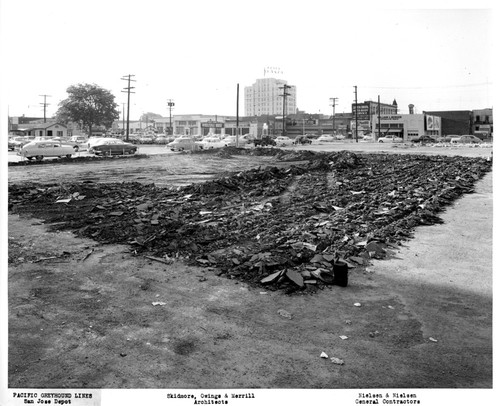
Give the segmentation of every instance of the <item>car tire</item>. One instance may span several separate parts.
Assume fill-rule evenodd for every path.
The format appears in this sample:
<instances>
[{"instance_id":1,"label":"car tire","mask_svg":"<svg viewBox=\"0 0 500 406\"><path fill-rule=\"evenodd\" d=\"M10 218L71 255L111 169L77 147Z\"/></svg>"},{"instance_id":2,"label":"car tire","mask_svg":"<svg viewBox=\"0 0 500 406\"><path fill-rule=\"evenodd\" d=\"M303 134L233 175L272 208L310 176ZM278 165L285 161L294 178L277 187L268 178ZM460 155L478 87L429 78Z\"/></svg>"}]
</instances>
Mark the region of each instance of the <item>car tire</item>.
<instances>
[{"instance_id":1,"label":"car tire","mask_svg":"<svg viewBox=\"0 0 500 406\"><path fill-rule=\"evenodd\" d=\"M73 148L75 152L78 152L79 151L79 147L78 146L74 146Z\"/></svg>"},{"instance_id":2,"label":"car tire","mask_svg":"<svg viewBox=\"0 0 500 406\"><path fill-rule=\"evenodd\" d=\"M38 161L42 161L43 159L43 155L39 155L34 158Z\"/></svg>"},{"instance_id":3,"label":"car tire","mask_svg":"<svg viewBox=\"0 0 500 406\"><path fill-rule=\"evenodd\" d=\"M67 154L66 157L67 159L71 159L72 155L73 154Z\"/></svg>"},{"instance_id":4,"label":"car tire","mask_svg":"<svg viewBox=\"0 0 500 406\"><path fill-rule=\"evenodd\" d=\"M30 156L31 157L25 157L30 161L34 158Z\"/></svg>"}]
</instances>

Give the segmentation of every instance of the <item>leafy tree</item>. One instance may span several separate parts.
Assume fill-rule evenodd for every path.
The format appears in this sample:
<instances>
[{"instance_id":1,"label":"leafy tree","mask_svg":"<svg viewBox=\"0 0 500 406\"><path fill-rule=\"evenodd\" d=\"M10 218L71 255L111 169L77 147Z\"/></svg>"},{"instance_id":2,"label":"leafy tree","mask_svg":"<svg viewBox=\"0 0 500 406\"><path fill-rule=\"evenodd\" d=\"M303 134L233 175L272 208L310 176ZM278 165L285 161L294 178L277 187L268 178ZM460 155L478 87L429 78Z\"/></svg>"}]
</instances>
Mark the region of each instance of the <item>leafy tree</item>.
<instances>
[{"instance_id":1,"label":"leafy tree","mask_svg":"<svg viewBox=\"0 0 500 406\"><path fill-rule=\"evenodd\" d=\"M94 84L80 84L71 86L67 90L68 98L59 103L59 108L56 114L58 121L66 122L71 121L81 123L91 136L93 127L102 125L108 129L111 128L113 121L119 119L120 115L118 108L118 104L114 102L115 98L109 91Z\"/></svg>"}]
</instances>

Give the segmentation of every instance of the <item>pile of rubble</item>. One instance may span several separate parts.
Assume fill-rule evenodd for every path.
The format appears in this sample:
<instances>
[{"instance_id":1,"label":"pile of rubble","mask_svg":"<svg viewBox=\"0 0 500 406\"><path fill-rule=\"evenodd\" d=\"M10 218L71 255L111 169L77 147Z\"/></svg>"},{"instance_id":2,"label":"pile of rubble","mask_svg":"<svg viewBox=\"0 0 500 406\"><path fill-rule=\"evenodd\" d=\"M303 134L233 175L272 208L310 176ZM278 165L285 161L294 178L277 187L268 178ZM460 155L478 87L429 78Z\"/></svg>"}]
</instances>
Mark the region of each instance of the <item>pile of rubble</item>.
<instances>
[{"instance_id":1,"label":"pile of rubble","mask_svg":"<svg viewBox=\"0 0 500 406\"><path fill-rule=\"evenodd\" d=\"M55 229L71 229L78 235L92 238L105 243L129 243L135 252L166 260L173 257L182 257L190 263L211 268L219 274L276 289L283 288L289 291L321 287L325 284L347 285L348 268L366 266L372 258L383 258L410 236L416 226L440 223L439 212L463 194L473 192L475 182L491 169L491 162L478 158L384 154L356 154L344 151L326 154L307 152L308 163L281 168L267 167L236 173L210 181L177 188L158 188L154 184L126 183L96 184L89 182L62 185L28 184L9 186L9 209L17 213L28 212L53 224Z\"/></svg>"}]
</instances>

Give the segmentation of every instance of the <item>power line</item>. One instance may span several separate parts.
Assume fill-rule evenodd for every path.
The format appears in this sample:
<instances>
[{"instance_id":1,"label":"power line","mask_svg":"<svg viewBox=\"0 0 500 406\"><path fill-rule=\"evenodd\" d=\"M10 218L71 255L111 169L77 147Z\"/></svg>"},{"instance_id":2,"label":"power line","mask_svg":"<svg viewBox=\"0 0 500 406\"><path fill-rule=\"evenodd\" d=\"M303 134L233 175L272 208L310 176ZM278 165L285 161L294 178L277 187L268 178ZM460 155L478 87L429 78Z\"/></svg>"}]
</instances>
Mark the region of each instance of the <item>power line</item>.
<instances>
[{"instance_id":1,"label":"power line","mask_svg":"<svg viewBox=\"0 0 500 406\"><path fill-rule=\"evenodd\" d=\"M127 117L126 136L126 140L128 143L129 137L129 122L130 102L130 94L135 92L131 92L131 89L134 89L134 87L131 87L130 84L131 81L135 82L135 80L131 79L131 77L136 75L132 75L130 74L121 78L121 80L127 80L128 82L128 86L121 91L125 93L125 89L126 91L128 95L127 100Z\"/></svg>"},{"instance_id":2,"label":"power line","mask_svg":"<svg viewBox=\"0 0 500 406\"><path fill-rule=\"evenodd\" d=\"M329 99L332 101L331 107L332 106L333 108L332 125L333 128L332 137L335 133L335 111L336 101L339 99L336 97L332 98Z\"/></svg>"},{"instance_id":3,"label":"power line","mask_svg":"<svg viewBox=\"0 0 500 406\"><path fill-rule=\"evenodd\" d=\"M175 105L175 104L172 99L168 99L167 106L168 104L169 110L169 135L173 135L172 126L172 118L171 113L172 109Z\"/></svg>"},{"instance_id":4,"label":"power line","mask_svg":"<svg viewBox=\"0 0 500 406\"><path fill-rule=\"evenodd\" d=\"M472 84L454 85L432 86L416 86L412 87L404 86L363 86L364 88L371 89L389 89L393 90L402 89L420 89L424 90L433 89L443 89L458 88L475 87L479 87L493 85L493 82L484 82L480 83Z\"/></svg>"},{"instance_id":5,"label":"power line","mask_svg":"<svg viewBox=\"0 0 500 406\"><path fill-rule=\"evenodd\" d=\"M283 123L282 135L285 136L286 136L286 118L285 120L286 112L286 97L290 95L290 93L287 93L287 89L290 89L292 86L285 84L284 85L279 87L281 89L283 89L283 94L279 96L282 97L283 97L283 115L282 119Z\"/></svg>"},{"instance_id":6,"label":"power line","mask_svg":"<svg viewBox=\"0 0 500 406\"><path fill-rule=\"evenodd\" d=\"M46 107L50 104L46 102L46 98L48 97L52 97L49 95L47 95L43 94L45 95L40 95L38 96L44 97L44 102L39 104L43 106L44 116L44 123L46 123Z\"/></svg>"}]
</instances>

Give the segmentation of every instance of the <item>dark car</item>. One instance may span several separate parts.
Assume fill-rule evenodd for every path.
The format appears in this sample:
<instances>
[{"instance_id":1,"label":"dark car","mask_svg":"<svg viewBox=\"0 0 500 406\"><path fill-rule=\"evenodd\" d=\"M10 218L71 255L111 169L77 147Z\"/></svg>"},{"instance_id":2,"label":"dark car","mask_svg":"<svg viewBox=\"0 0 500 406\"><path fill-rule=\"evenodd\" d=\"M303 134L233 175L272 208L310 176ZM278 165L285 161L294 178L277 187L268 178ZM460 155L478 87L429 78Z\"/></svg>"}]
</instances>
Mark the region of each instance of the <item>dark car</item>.
<instances>
[{"instance_id":1,"label":"dark car","mask_svg":"<svg viewBox=\"0 0 500 406\"><path fill-rule=\"evenodd\" d=\"M137 146L133 144L125 142L121 140L117 139L109 139L103 138L96 142L89 148L89 152L98 155L120 155L135 154L137 151Z\"/></svg>"},{"instance_id":2,"label":"dark car","mask_svg":"<svg viewBox=\"0 0 500 406\"><path fill-rule=\"evenodd\" d=\"M417 143L433 143L437 142L435 138L432 137L427 135L423 135L422 136L414 137L416 138L412 139L412 142Z\"/></svg>"},{"instance_id":3,"label":"dark car","mask_svg":"<svg viewBox=\"0 0 500 406\"><path fill-rule=\"evenodd\" d=\"M311 144L312 142L312 140L305 135L300 135L295 138L294 143L295 145L304 144Z\"/></svg>"},{"instance_id":4,"label":"dark car","mask_svg":"<svg viewBox=\"0 0 500 406\"><path fill-rule=\"evenodd\" d=\"M272 146L276 146L276 142L273 138L269 137L264 137L260 139L254 139L254 146L257 147Z\"/></svg>"}]
</instances>

